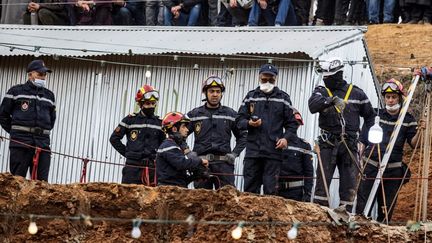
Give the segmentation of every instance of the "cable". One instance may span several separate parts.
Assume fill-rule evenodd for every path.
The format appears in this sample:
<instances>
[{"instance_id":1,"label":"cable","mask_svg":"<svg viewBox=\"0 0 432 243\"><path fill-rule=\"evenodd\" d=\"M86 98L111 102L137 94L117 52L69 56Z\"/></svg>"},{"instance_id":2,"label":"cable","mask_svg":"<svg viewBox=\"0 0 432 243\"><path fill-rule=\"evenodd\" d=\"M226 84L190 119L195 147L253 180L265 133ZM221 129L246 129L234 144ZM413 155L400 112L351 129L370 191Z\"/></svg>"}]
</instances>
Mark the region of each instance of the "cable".
<instances>
[{"instance_id":1,"label":"cable","mask_svg":"<svg viewBox=\"0 0 432 243\"><path fill-rule=\"evenodd\" d=\"M77 220L82 220L85 218L92 221L102 221L125 222L130 222L135 219L139 219L142 223L149 224L191 224L191 221L186 219L184 220L155 219L131 218L105 217L92 217L82 214L75 216L56 215L38 214L26 214L4 213L0 213L0 216L7 217L18 217L22 218L43 219L54 219ZM293 221L239 221L209 220L211 221L203 220L194 220L192 224L213 225L236 225L241 222L245 225L256 226L260 225L281 226L289 226L293 224ZM299 224L309 226L334 226L334 222L324 221L300 221ZM361 225L380 225L380 223L373 221L366 221L364 222L356 222L356 224ZM389 225L395 225L402 226L406 225L406 222L394 221L389 223Z\"/></svg>"},{"instance_id":2,"label":"cable","mask_svg":"<svg viewBox=\"0 0 432 243\"><path fill-rule=\"evenodd\" d=\"M97 163L113 165L118 166L130 167L144 169L144 168L155 169L154 167L150 167L134 165L126 164L121 164L108 161L104 161L71 155L46 149L41 149L41 151L50 153L55 154L66 157L79 160L85 163L93 162ZM28 148L36 149L38 147L13 139L2 136L0 136L0 140L7 140L24 146ZM279 178L284 179L317 179L317 177L295 176L279 176ZM243 177L243 174L227 173L209 173L212 175L219 176L217 175L226 176L236 176ZM428 177L411 177L410 179L426 180L430 180L432 178ZM400 180L405 178L400 178L392 177L388 178L383 176L382 180ZM375 180L375 177L365 177L362 179L371 180ZM332 177L332 179L340 179L340 177Z\"/></svg>"}]
</instances>

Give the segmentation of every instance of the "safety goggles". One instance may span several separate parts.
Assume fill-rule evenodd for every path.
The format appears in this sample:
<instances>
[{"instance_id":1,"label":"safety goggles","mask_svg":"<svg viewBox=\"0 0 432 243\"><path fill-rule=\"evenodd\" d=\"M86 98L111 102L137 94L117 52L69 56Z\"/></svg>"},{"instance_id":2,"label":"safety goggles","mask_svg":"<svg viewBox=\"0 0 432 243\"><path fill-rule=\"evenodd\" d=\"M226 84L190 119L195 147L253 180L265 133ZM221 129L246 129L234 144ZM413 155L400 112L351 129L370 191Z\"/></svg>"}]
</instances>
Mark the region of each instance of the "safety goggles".
<instances>
[{"instance_id":1,"label":"safety goggles","mask_svg":"<svg viewBox=\"0 0 432 243\"><path fill-rule=\"evenodd\" d=\"M224 86L222 81L219 77L213 76L215 77L209 77L205 82L205 86L219 86L223 87Z\"/></svg>"},{"instance_id":2,"label":"safety goggles","mask_svg":"<svg viewBox=\"0 0 432 243\"><path fill-rule=\"evenodd\" d=\"M156 101L159 100L159 93L156 91L152 91L144 93L144 97L143 95L144 100Z\"/></svg>"},{"instance_id":3,"label":"safety goggles","mask_svg":"<svg viewBox=\"0 0 432 243\"><path fill-rule=\"evenodd\" d=\"M382 88L383 92L387 92L385 93L392 92L401 93L402 91L401 92L401 87L397 84L393 82L387 82L389 83L385 83Z\"/></svg>"}]
</instances>

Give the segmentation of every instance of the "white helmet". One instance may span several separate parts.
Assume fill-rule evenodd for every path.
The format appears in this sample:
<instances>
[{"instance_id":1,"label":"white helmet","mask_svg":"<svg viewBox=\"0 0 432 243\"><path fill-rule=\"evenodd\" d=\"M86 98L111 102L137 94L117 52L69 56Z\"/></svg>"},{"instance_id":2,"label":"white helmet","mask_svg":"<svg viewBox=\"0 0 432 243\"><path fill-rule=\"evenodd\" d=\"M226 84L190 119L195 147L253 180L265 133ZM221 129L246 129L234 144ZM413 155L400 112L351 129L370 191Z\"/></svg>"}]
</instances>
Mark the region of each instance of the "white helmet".
<instances>
[{"instance_id":1,"label":"white helmet","mask_svg":"<svg viewBox=\"0 0 432 243\"><path fill-rule=\"evenodd\" d=\"M321 74L324 76L330 76L340 71L343 71L344 67L344 64L342 59L338 57L331 57L326 60L327 61L320 62L316 68L316 72Z\"/></svg>"}]
</instances>

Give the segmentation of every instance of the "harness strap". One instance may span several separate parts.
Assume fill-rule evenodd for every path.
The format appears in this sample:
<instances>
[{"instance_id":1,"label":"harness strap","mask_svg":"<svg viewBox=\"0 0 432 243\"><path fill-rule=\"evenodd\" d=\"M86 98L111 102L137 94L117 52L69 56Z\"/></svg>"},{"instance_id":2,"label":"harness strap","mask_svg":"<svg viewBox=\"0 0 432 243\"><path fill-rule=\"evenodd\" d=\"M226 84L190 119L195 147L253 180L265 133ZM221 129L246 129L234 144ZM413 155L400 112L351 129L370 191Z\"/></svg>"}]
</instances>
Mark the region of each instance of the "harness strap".
<instances>
[{"instance_id":1,"label":"harness strap","mask_svg":"<svg viewBox=\"0 0 432 243\"><path fill-rule=\"evenodd\" d=\"M344 101L347 102L352 90L353 86L354 85L350 84L346 94L345 93ZM331 91L326 87L327 92L330 97L333 97L333 95ZM340 109L336 107L335 107L338 113L341 113Z\"/></svg>"}]
</instances>

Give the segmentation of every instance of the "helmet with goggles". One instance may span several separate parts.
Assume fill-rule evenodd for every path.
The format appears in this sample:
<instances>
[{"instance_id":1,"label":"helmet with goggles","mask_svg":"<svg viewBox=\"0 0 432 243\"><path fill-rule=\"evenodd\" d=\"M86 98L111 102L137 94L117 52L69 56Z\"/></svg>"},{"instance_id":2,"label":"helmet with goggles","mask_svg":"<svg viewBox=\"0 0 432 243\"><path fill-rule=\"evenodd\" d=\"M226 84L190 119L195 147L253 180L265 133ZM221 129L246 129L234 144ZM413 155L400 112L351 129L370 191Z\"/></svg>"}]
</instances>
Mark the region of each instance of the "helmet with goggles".
<instances>
[{"instance_id":1,"label":"helmet with goggles","mask_svg":"<svg viewBox=\"0 0 432 243\"><path fill-rule=\"evenodd\" d=\"M203 81L202 86L202 93L206 93L208 88L215 87L219 87L221 88L221 92L223 92L225 91L225 87L223 82L221 78L217 76L210 76L205 80Z\"/></svg>"},{"instance_id":2,"label":"helmet with goggles","mask_svg":"<svg viewBox=\"0 0 432 243\"><path fill-rule=\"evenodd\" d=\"M135 101L138 102L151 101L155 101L155 102L159 100L159 94L157 90L153 87L149 85L144 85L138 90L135 97Z\"/></svg>"},{"instance_id":3,"label":"helmet with goggles","mask_svg":"<svg viewBox=\"0 0 432 243\"><path fill-rule=\"evenodd\" d=\"M166 114L162 120L162 129L164 132L168 132L172 127L178 124L185 123L187 123L186 124L190 122L190 119L185 115L180 112L170 112Z\"/></svg>"},{"instance_id":4,"label":"helmet with goggles","mask_svg":"<svg viewBox=\"0 0 432 243\"><path fill-rule=\"evenodd\" d=\"M381 90L382 95L385 95L387 93L396 93L401 95L406 96L406 94L404 90L403 84L399 81L393 78L384 83L382 87L382 92Z\"/></svg>"}]
</instances>

